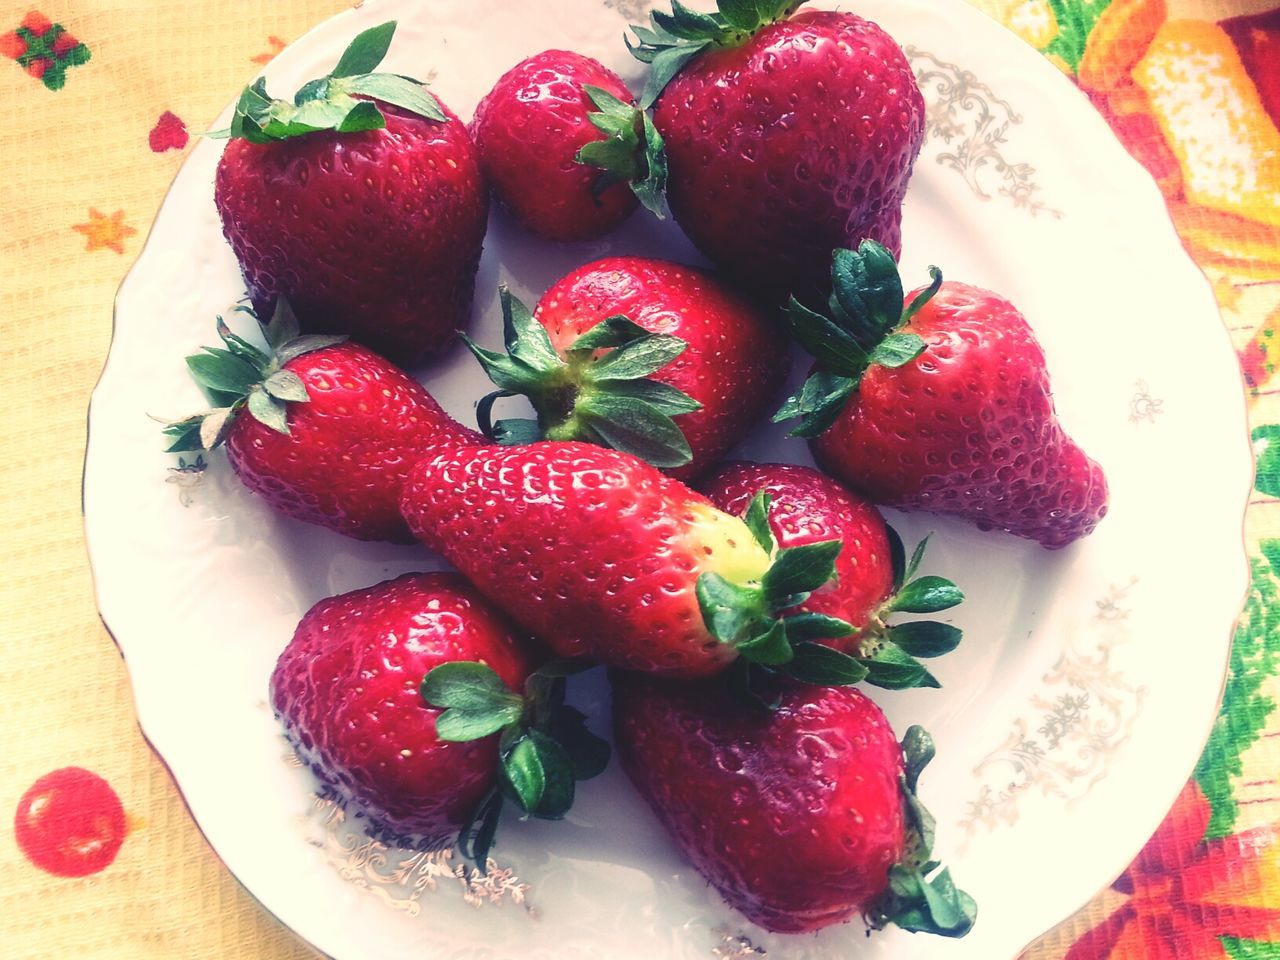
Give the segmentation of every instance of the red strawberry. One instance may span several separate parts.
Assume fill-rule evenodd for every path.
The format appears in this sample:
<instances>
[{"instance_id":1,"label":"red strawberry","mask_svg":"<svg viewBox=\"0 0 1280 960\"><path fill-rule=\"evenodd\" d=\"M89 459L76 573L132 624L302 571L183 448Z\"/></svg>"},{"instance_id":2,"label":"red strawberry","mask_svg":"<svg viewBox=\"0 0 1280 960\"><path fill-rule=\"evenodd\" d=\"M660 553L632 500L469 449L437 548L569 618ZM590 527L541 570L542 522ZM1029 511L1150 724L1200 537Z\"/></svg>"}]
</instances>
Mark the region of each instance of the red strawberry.
<instances>
[{"instance_id":1,"label":"red strawberry","mask_svg":"<svg viewBox=\"0 0 1280 960\"><path fill-rule=\"evenodd\" d=\"M792 301L790 316L794 332L819 361L819 369L774 419L804 418L792 435L808 437L820 466L875 503L960 516L984 529L1000 529L1058 549L1090 533L1107 511L1107 485L1102 470L1062 430L1055 413L1043 352L1022 314L999 295L960 283L945 283L935 267L933 285L904 299L896 264L886 249L869 241L856 253L843 249L835 252L829 318Z\"/></svg>"},{"instance_id":2,"label":"red strawberry","mask_svg":"<svg viewBox=\"0 0 1280 960\"><path fill-rule=\"evenodd\" d=\"M900 538L886 524L876 508L816 469L790 464L726 463L699 486L718 508L733 515L745 515L760 494L767 496L769 528L780 547L787 548L834 540L843 544L834 564L835 576L797 607L791 622L797 623L796 615L807 615L817 624L833 618L853 628L843 635L834 630L816 640L859 658L870 672L865 679L868 683L892 689L940 685L915 657L937 657L955 648L962 638L959 628L934 621L911 621L890 626L885 621L894 612L926 613L948 609L962 601L963 595L952 582L933 576L914 578L926 545L921 541L908 563Z\"/></svg>"},{"instance_id":3,"label":"red strawberry","mask_svg":"<svg viewBox=\"0 0 1280 960\"><path fill-rule=\"evenodd\" d=\"M762 312L707 273L670 262L633 257L613 257L587 264L558 281L543 295L531 320L525 307L503 291L508 356L484 350L466 341L505 396L512 392L528 395L538 414L538 422L506 420L487 428L491 399L481 406L482 427L502 442L526 442L536 437L597 442L636 455L684 480L702 472L742 438L762 414L788 371L785 334Z\"/></svg>"},{"instance_id":4,"label":"red strawberry","mask_svg":"<svg viewBox=\"0 0 1280 960\"><path fill-rule=\"evenodd\" d=\"M462 830L461 843L484 869L504 794L532 816L558 820L573 802L573 781L594 776L607 764L608 746L585 730L581 713L562 705L564 673L553 668L533 673L529 653L509 624L456 573L412 574L319 602L303 618L277 664L270 683L272 705L300 755L322 779L394 837L437 839ZM481 826L473 840L469 827L478 820Z\"/></svg>"},{"instance_id":5,"label":"red strawberry","mask_svg":"<svg viewBox=\"0 0 1280 960\"><path fill-rule=\"evenodd\" d=\"M498 198L525 227L542 236L559 241L587 240L612 231L634 211L638 198L661 216L661 196L665 181L665 164L660 139L647 115L634 106L632 94L617 75L592 58L562 50L549 50L523 60L502 76L478 106L470 127L485 172Z\"/></svg>"},{"instance_id":6,"label":"red strawberry","mask_svg":"<svg viewBox=\"0 0 1280 960\"><path fill-rule=\"evenodd\" d=\"M654 103L654 123L665 142L669 165L668 198L672 213L697 246L721 267L773 300L794 292L807 302L829 287L822 266L831 249L874 237L896 251L900 248L901 206L912 167L923 142L926 108L909 63L896 42L878 26L851 13L810 10L789 16L804 0L763 0L757 4L721 0L719 15L699 14L673 2L674 15L653 12L651 28L632 28L641 42L631 52L652 67L642 104Z\"/></svg>"},{"instance_id":7,"label":"red strawberry","mask_svg":"<svg viewBox=\"0 0 1280 960\"><path fill-rule=\"evenodd\" d=\"M244 484L282 513L363 540L412 541L398 508L402 487L415 461L437 445L480 442L481 438L449 417L419 384L373 351L332 336L298 337L296 323L281 300L274 319L263 329L272 353L264 353L230 332L219 318L219 332L227 349L208 349L187 359L192 375L217 409L169 425L170 452L212 448L225 441L231 465Z\"/></svg>"},{"instance_id":8,"label":"red strawberry","mask_svg":"<svg viewBox=\"0 0 1280 960\"><path fill-rule=\"evenodd\" d=\"M459 829L494 784L498 757L497 737L462 743L449 743L437 736L436 723L441 711L425 702L418 689L428 671L444 663L484 660L506 686L521 690L533 666L511 627L457 574L412 574L319 602L304 616L280 658L270 681L272 705L304 762L381 825L398 833L434 837Z\"/></svg>"},{"instance_id":9,"label":"red strawberry","mask_svg":"<svg viewBox=\"0 0 1280 960\"><path fill-rule=\"evenodd\" d=\"M243 93L230 128L231 139L218 166L214 197L226 236L239 261L256 306L265 311L277 296L290 300L307 331L345 333L405 366L442 349L467 322L487 218L487 187L465 125L416 82L392 74L372 72L385 54L395 22L364 32L354 40L331 75L307 84L299 93L300 105L268 98L262 79Z\"/></svg>"},{"instance_id":10,"label":"red strawberry","mask_svg":"<svg viewBox=\"0 0 1280 960\"><path fill-rule=\"evenodd\" d=\"M811 931L861 915L873 929L894 922L907 929L962 937L973 925L976 907L970 896L956 889L946 869L930 879L933 819L915 797L917 775L934 755L931 740L919 727L912 727L900 747L883 713L856 689L786 685L772 711L744 703L719 681L675 682L619 674L614 677L615 742L625 770L685 855L730 904L767 930L790 933Z\"/></svg>"},{"instance_id":11,"label":"red strawberry","mask_svg":"<svg viewBox=\"0 0 1280 960\"><path fill-rule=\"evenodd\" d=\"M402 508L413 532L467 576L483 594L564 657L587 657L609 665L673 676L705 676L727 668L733 661L759 663L818 682L856 682L868 673L856 660L808 640L833 628L848 633L849 624L800 622L789 638L786 612L831 577L838 541L774 551L760 502L745 521L716 510L707 499L632 456L594 445L572 442L540 442L521 447L446 447L420 461L405 488Z\"/></svg>"}]
</instances>

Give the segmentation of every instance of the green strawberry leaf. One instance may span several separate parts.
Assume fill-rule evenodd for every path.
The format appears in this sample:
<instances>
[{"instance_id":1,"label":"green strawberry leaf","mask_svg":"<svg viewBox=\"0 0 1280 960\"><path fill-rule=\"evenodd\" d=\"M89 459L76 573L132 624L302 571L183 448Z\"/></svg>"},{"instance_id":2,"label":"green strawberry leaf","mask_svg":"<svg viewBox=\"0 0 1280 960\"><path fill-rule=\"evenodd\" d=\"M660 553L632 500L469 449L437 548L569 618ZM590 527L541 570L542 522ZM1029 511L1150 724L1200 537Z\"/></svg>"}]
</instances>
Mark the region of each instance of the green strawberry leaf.
<instances>
[{"instance_id":1,"label":"green strawberry leaf","mask_svg":"<svg viewBox=\"0 0 1280 960\"><path fill-rule=\"evenodd\" d=\"M428 672L421 683L421 696L429 705L445 709L436 719L436 731L441 740L453 742L464 742L492 735L521 720L525 709L525 699L509 689L497 674L485 664L471 661L456 661L440 665Z\"/></svg>"},{"instance_id":2,"label":"green strawberry leaf","mask_svg":"<svg viewBox=\"0 0 1280 960\"><path fill-rule=\"evenodd\" d=\"M538 809L542 802L547 780L542 754L529 736L521 736L502 752L500 768L501 777L512 799L527 813L532 813Z\"/></svg>"},{"instance_id":3,"label":"green strawberry leaf","mask_svg":"<svg viewBox=\"0 0 1280 960\"><path fill-rule=\"evenodd\" d=\"M829 371L849 377L857 377L864 371L869 361L868 354L851 334L820 314L808 308L792 297L788 305L788 320L793 334L803 347Z\"/></svg>"},{"instance_id":4,"label":"green strawberry leaf","mask_svg":"<svg viewBox=\"0 0 1280 960\"><path fill-rule=\"evenodd\" d=\"M869 669L853 657L827 646L812 642L802 642L793 645L793 658L779 666L779 671L797 680L808 683L831 686L844 686L856 684L868 677Z\"/></svg>"},{"instance_id":5,"label":"green strawberry leaf","mask_svg":"<svg viewBox=\"0 0 1280 960\"><path fill-rule=\"evenodd\" d=\"M649 337L651 332L622 315L615 315L599 322L577 338L569 347L570 352L589 352L597 350L623 346L637 340Z\"/></svg>"},{"instance_id":6,"label":"green strawberry leaf","mask_svg":"<svg viewBox=\"0 0 1280 960\"><path fill-rule=\"evenodd\" d=\"M769 523L769 512L771 505L772 497L767 491L761 490L752 499L744 516L744 521L756 541L766 553L772 554L776 545Z\"/></svg>"},{"instance_id":7,"label":"green strawberry leaf","mask_svg":"<svg viewBox=\"0 0 1280 960\"><path fill-rule=\"evenodd\" d=\"M205 449L201 440L201 427L204 417L197 416L167 424L162 430L162 434L167 438L166 453L180 453L201 450Z\"/></svg>"},{"instance_id":8,"label":"green strawberry leaf","mask_svg":"<svg viewBox=\"0 0 1280 960\"><path fill-rule=\"evenodd\" d=\"M588 780L600 775L607 767L611 752L609 742L593 733L586 726L586 716L572 707L565 707L555 713L549 728L550 735L564 747L571 761L573 776L577 780Z\"/></svg>"},{"instance_id":9,"label":"green strawberry leaf","mask_svg":"<svg viewBox=\"0 0 1280 960\"><path fill-rule=\"evenodd\" d=\"M259 386L250 390L247 400L247 408L250 414L261 423L273 430L283 435L289 435L290 431L287 421L287 408L285 402L272 396Z\"/></svg>"},{"instance_id":10,"label":"green strawberry leaf","mask_svg":"<svg viewBox=\"0 0 1280 960\"><path fill-rule=\"evenodd\" d=\"M785 599L800 594L807 595L834 577L834 563L842 547L842 540L829 540L780 550L774 562L766 572L761 582L765 597L771 604L778 605ZM803 599L794 602L800 603Z\"/></svg>"},{"instance_id":11,"label":"green strawberry leaf","mask_svg":"<svg viewBox=\"0 0 1280 960\"><path fill-rule=\"evenodd\" d=\"M875 346L869 356L869 362L889 368L896 368L904 365L919 356L926 348L927 344L922 338L913 333L889 334Z\"/></svg>"},{"instance_id":12,"label":"green strawberry leaf","mask_svg":"<svg viewBox=\"0 0 1280 960\"><path fill-rule=\"evenodd\" d=\"M851 321L849 331L868 351L881 338L902 321L904 293L896 262L891 253L882 245L869 239L862 242L857 252L845 249L836 250L833 254L832 277L833 297Z\"/></svg>"},{"instance_id":13,"label":"green strawberry leaf","mask_svg":"<svg viewBox=\"0 0 1280 960\"><path fill-rule=\"evenodd\" d=\"M702 404L678 389L667 384L656 381L643 379L627 381L613 380L608 383L608 393L615 398L623 398L644 403L669 416L674 416L702 409Z\"/></svg>"},{"instance_id":14,"label":"green strawberry leaf","mask_svg":"<svg viewBox=\"0 0 1280 960\"><path fill-rule=\"evenodd\" d=\"M933 576L925 576L904 585L890 602L889 607L891 611L914 613L927 613L938 612L956 606L964 600L964 594L954 583L941 577Z\"/></svg>"},{"instance_id":15,"label":"green strawberry leaf","mask_svg":"<svg viewBox=\"0 0 1280 960\"><path fill-rule=\"evenodd\" d=\"M855 631L853 625L841 619L818 613L802 612L785 617L784 622L786 626L788 638L794 645L809 641L823 639L836 639L852 635Z\"/></svg>"},{"instance_id":16,"label":"green strawberry leaf","mask_svg":"<svg viewBox=\"0 0 1280 960\"><path fill-rule=\"evenodd\" d=\"M744 640L738 642L736 646L737 651L742 658L752 663L770 666L785 664L792 660L796 654L787 639L785 626L782 620L773 620L764 630L750 635Z\"/></svg>"},{"instance_id":17,"label":"green strawberry leaf","mask_svg":"<svg viewBox=\"0 0 1280 960\"><path fill-rule=\"evenodd\" d=\"M309 353L345 342L348 338L343 335L304 335L295 338L287 342L275 352L275 361L277 365L282 367L298 357Z\"/></svg>"},{"instance_id":18,"label":"green strawberry leaf","mask_svg":"<svg viewBox=\"0 0 1280 960\"><path fill-rule=\"evenodd\" d=\"M761 618L765 610L765 603L762 591L759 587L735 584L717 573L708 571L700 574L695 586L695 591L704 623L712 636L723 643L734 644L744 631L748 624Z\"/></svg>"},{"instance_id":19,"label":"green strawberry leaf","mask_svg":"<svg viewBox=\"0 0 1280 960\"><path fill-rule=\"evenodd\" d=\"M903 312L903 324L909 323L914 317L939 291L943 282L943 276L941 270L935 265L928 268L931 278L931 283L917 294Z\"/></svg>"},{"instance_id":20,"label":"green strawberry leaf","mask_svg":"<svg viewBox=\"0 0 1280 960\"><path fill-rule=\"evenodd\" d=\"M246 395L251 387L261 380L261 374L253 365L225 350L205 347L203 353L186 357L187 368L200 387L235 395Z\"/></svg>"},{"instance_id":21,"label":"green strawberry leaf","mask_svg":"<svg viewBox=\"0 0 1280 960\"><path fill-rule=\"evenodd\" d=\"M663 369L686 350L688 343L677 337L664 334L651 334L646 337L634 340L610 351L587 368L585 374L587 381L592 383L609 380L633 380L646 377Z\"/></svg>"},{"instance_id":22,"label":"green strawberry leaf","mask_svg":"<svg viewBox=\"0 0 1280 960\"><path fill-rule=\"evenodd\" d=\"M799 392L788 398L773 418L774 423L799 417L801 422L788 433L791 437L810 438L820 435L834 423L844 409L849 397L857 387L857 380L819 370L811 375L805 382Z\"/></svg>"},{"instance_id":23,"label":"green strawberry leaf","mask_svg":"<svg viewBox=\"0 0 1280 960\"><path fill-rule=\"evenodd\" d=\"M901 587L906 577L907 562L905 555L905 548L901 537L891 525L886 524L886 532L890 546L891 567L893 574L893 585L895 593ZM917 546L917 551L921 548Z\"/></svg>"},{"instance_id":24,"label":"green strawberry leaf","mask_svg":"<svg viewBox=\"0 0 1280 960\"><path fill-rule=\"evenodd\" d=\"M684 434L671 417L652 405L606 392L593 392L577 399L574 416L601 437L609 447L632 455L660 468L671 468L685 465L692 460L692 451Z\"/></svg>"},{"instance_id":25,"label":"green strawberry leaf","mask_svg":"<svg viewBox=\"0 0 1280 960\"><path fill-rule=\"evenodd\" d=\"M922 561L932 534L928 534L916 546L909 561L904 568L900 577L896 577L895 587L899 587L903 581L914 578ZM901 549L901 540L899 539L899 548ZM897 537L896 531L892 536Z\"/></svg>"},{"instance_id":26,"label":"green strawberry leaf","mask_svg":"<svg viewBox=\"0 0 1280 960\"><path fill-rule=\"evenodd\" d=\"M888 638L904 651L914 657L931 658L943 655L955 649L962 639L962 631L954 626L934 621L914 621L891 626L888 631Z\"/></svg>"},{"instance_id":27,"label":"green strawberry leaf","mask_svg":"<svg viewBox=\"0 0 1280 960\"><path fill-rule=\"evenodd\" d=\"M397 26L396 21L389 21L361 32L351 42L341 56L330 76L338 78L371 73L382 62L388 51Z\"/></svg>"},{"instance_id":28,"label":"green strawberry leaf","mask_svg":"<svg viewBox=\"0 0 1280 960\"><path fill-rule=\"evenodd\" d=\"M481 875L487 875L489 854L493 845L503 805L503 795L498 789L494 787L482 800L460 831L457 843L458 848L464 857L472 862Z\"/></svg>"},{"instance_id":29,"label":"green strawberry leaf","mask_svg":"<svg viewBox=\"0 0 1280 960\"><path fill-rule=\"evenodd\" d=\"M885 641L872 656L859 659L868 669L867 682L884 689L898 690L924 686L938 687L937 682L921 663L891 642Z\"/></svg>"},{"instance_id":30,"label":"green strawberry leaf","mask_svg":"<svg viewBox=\"0 0 1280 960\"><path fill-rule=\"evenodd\" d=\"M904 758L904 772L908 792L912 794L916 793L919 776L928 765L936 756L936 747L932 738L924 728L918 725L912 725L906 732L901 742ZM932 844L930 844L926 856L932 849Z\"/></svg>"},{"instance_id":31,"label":"green strawberry leaf","mask_svg":"<svg viewBox=\"0 0 1280 960\"><path fill-rule=\"evenodd\" d=\"M383 129L386 125L385 117L375 104L370 101L358 101L347 111L335 126L322 128L323 129L334 129L338 132L345 134L371 130Z\"/></svg>"},{"instance_id":32,"label":"green strawberry leaf","mask_svg":"<svg viewBox=\"0 0 1280 960\"><path fill-rule=\"evenodd\" d=\"M360 76L355 76L342 86L346 93L371 97L423 117L440 122L447 122L447 117L436 98L420 83L404 76L382 73L367 73Z\"/></svg>"},{"instance_id":33,"label":"green strawberry leaf","mask_svg":"<svg viewBox=\"0 0 1280 960\"><path fill-rule=\"evenodd\" d=\"M274 372L263 382L263 388L272 397L282 401L301 402L309 402L309 397L305 384L298 375L290 371L281 369Z\"/></svg>"}]
</instances>

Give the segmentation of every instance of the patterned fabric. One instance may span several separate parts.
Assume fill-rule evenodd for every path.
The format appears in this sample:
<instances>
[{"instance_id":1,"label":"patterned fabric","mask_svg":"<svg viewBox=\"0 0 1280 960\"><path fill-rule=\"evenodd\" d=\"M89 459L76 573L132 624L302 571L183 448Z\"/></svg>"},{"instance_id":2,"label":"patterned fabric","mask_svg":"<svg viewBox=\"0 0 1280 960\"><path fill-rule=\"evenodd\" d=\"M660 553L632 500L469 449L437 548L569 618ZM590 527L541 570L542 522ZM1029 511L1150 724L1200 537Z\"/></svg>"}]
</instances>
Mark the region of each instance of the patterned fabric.
<instances>
[{"instance_id":1,"label":"patterned fabric","mask_svg":"<svg viewBox=\"0 0 1280 960\"><path fill-rule=\"evenodd\" d=\"M0 494L14 509L0 536L6 662L0 673L0 710L9 736L0 765L0 798L14 817L0 832L0 938L8 957L294 958L314 955L243 892L203 843L166 771L138 734L124 665L96 616L78 514L84 407L109 343L111 299L190 143L244 81L310 24L346 6L346 0L286 0L268 5L162 0L142 5L113 0L52 0L38 9L0 14L0 93L13 107L0 122L0 269L8 361L0 378L6 396ZM1077 83L1160 186L1185 246L1211 279L1251 391L1251 423L1258 456L1257 492L1246 525L1255 579L1238 630L1220 717L1200 764L1167 820L1128 871L1083 911L1027 949L1025 960L1280 959L1280 714L1275 710L1280 692L1280 379L1280 6L1265 0L971 0L1031 43ZM182 462L169 478L180 488L203 464Z\"/></svg>"}]
</instances>

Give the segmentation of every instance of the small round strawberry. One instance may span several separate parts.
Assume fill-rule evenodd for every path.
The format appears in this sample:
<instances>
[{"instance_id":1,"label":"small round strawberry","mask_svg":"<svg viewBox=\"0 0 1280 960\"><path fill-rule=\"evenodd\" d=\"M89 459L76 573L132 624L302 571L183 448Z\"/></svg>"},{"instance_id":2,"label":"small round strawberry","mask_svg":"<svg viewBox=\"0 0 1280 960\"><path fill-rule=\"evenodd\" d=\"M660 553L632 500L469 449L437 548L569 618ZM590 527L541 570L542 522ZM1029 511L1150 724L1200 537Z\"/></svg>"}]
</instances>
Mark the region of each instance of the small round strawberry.
<instances>
[{"instance_id":1,"label":"small round strawberry","mask_svg":"<svg viewBox=\"0 0 1280 960\"><path fill-rule=\"evenodd\" d=\"M958 628L941 622L916 620L890 625L886 620L895 613L931 613L948 609L963 601L963 594L951 581L935 576L915 577L928 540L919 543L908 563L900 538L885 523L878 510L818 470L793 464L727 463L698 485L719 510L744 517L761 494L765 497L770 531L781 549L835 540L843 544L834 562L835 575L796 607L788 629L796 638L807 622L817 641L858 658L867 669L866 683L891 689L940 684L916 657L936 657L954 650L963 636Z\"/></svg>"},{"instance_id":2,"label":"small round strawberry","mask_svg":"<svg viewBox=\"0 0 1280 960\"><path fill-rule=\"evenodd\" d=\"M797 639L788 637L788 612L831 577L838 541L777 550L758 503L745 521L718 510L704 497L631 455L587 443L545 441L522 446L464 446L440 449L417 464L405 489L402 508L412 531L471 580L482 593L562 657L585 658L613 666L673 676L704 676L749 663L819 682L855 683L868 671L852 657L812 642L811 622ZM834 621L843 634L850 625Z\"/></svg>"},{"instance_id":3,"label":"small round strawberry","mask_svg":"<svg viewBox=\"0 0 1280 960\"><path fill-rule=\"evenodd\" d=\"M1092 532L1107 511L1108 487L1102 470L1064 431L1055 412L1044 354L1025 318L1000 295L961 283L944 282L938 268L931 268L934 283L905 297L895 261L885 248L868 240L858 251L836 250L832 263L833 289L826 315L818 314L793 299L789 309L792 331L818 361L818 369L774 419L802 418L792 435L809 438L819 466L874 503L962 517L983 529L998 529L1059 549Z\"/></svg>"},{"instance_id":4,"label":"small round strawberry","mask_svg":"<svg viewBox=\"0 0 1280 960\"><path fill-rule=\"evenodd\" d=\"M611 257L584 265L558 281L541 297L531 321L524 306L504 292L508 355L492 353L466 341L503 394L518 393L528 396L538 415L538 422L504 420L487 431L501 442L527 442L534 437L595 442L634 454L684 480L702 473L737 443L765 412L788 370L786 333L764 313L709 273L667 261L633 257ZM492 399L479 408L487 419Z\"/></svg>"},{"instance_id":5,"label":"small round strawberry","mask_svg":"<svg viewBox=\"0 0 1280 960\"><path fill-rule=\"evenodd\" d=\"M854 689L785 684L777 691L772 711L744 701L721 681L676 682L618 673L614 677L615 741L623 767L686 857L732 906L769 931L792 933L811 931L860 916L874 929L893 922L909 930L958 937L969 932L977 910L972 899L953 885L949 872L930 860L934 820L915 797L918 774L933 756L933 745L922 729L913 726L900 746L880 708Z\"/></svg>"},{"instance_id":6,"label":"small round strawberry","mask_svg":"<svg viewBox=\"0 0 1280 960\"><path fill-rule=\"evenodd\" d=\"M467 742L448 742L436 731L441 710L426 703L419 689L427 673L444 663L483 661L507 688L522 689L533 668L522 642L507 622L456 573L411 574L370 587L320 601L306 613L278 661L270 681L271 704L300 756L317 774L381 826L397 834L435 838L459 831L496 783L499 747L496 735Z\"/></svg>"},{"instance_id":7,"label":"small round strawberry","mask_svg":"<svg viewBox=\"0 0 1280 960\"><path fill-rule=\"evenodd\" d=\"M523 60L505 73L479 104L470 127L485 172L499 200L526 228L544 237L560 241L586 240L606 234L622 223L642 201L661 217L661 196L665 181L665 164L661 141L647 115L634 106L632 94L620 78L593 58L562 50L548 50Z\"/></svg>"},{"instance_id":8,"label":"small round strawberry","mask_svg":"<svg viewBox=\"0 0 1280 960\"><path fill-rule=\"evenodd\" d=\"M632 54L652 67L641 105L653 104L654 124L664 139L669 167L667 198L674 217L700 250L745 285L778 302L791 292L807 302L820 300L829 279L822 266L831 249L873 237L896 251L900 246L902 201L925 132L925 105L910 64L899 45L880 27L849 12L796 10L804 0L762 0L757 4L722 0L718 15L702 15L674 2L672 15L654 11L650 28L636 27Z\"/></svg>"},{"instance_id":9,"label":"small round strawberry","mask_svg":"<svg viewBox=\"0 0 1280 960\"><path fill-rule=\"evenodd\" d=\"M233 469L246 486L283 514L363 540L413 541L398 508L402 488L415 462L439 444L476 443L484 439L448 416L422 386L384 358L338 336L298 336L297 322L282 299L271 322L262 328L270 352L264 352L231 332L219 317L218 329L225 348L209 348L187 359L188 370L216 409L168 425L169 452L212 449L224 442Z\"/></svg>"},{"instance_id":10,"label":"small round strawberry","mask_svg":"<svg viewBox=\"0 0 1280 960\"><path fill-rule=\"evenodd\" d=\"M304 85L293 102L269 99L261 79L245 91L237 106L215 180L215 201L226 237L239 261L255 305L266 313L278 297L289 299L307 331L345 334L405 366L442 350L468 320L488 212L488 192L474 146L462 122L415 81L394 74L373 72L385 54L396 24L391 22L358 35L330 75Z\"/></svg>"}]
</instances>

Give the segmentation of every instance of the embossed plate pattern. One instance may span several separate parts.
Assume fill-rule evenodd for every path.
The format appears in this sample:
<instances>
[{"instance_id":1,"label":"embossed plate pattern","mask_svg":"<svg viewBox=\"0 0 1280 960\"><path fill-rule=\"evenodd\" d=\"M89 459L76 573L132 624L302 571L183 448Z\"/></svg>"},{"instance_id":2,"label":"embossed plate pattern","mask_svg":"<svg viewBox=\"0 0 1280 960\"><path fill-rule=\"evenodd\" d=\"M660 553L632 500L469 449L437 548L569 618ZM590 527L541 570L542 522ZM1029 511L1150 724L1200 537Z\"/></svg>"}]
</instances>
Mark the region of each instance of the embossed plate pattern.
<instances>
[{"instance_id":1,"label":"embossed plate pattern","mask_svg":"<svg viewBox=\"0 0 1280 960\"><path fill-rule=\"evenodd\" d=\"M151 414L176 416L200 405L180 358L211 338L213 315L243 294L234 259L221 237L210 193L220 143L199 143L175 182L140 259L119 292L114 345L92 404L85 481L86 528L101 610L130 666L141 727L170 767L200 826L230 869L276 915L322 951L345 960L568 957L964 958L1002 960L1080 904L1124 867L1187 777L1210 726L1247 574L1240 527L1252 472L1238 369L1206 283L1182 252L1156 190L1077 91L1035 52L959 0L867 0L855 10L880 21L908 48L929 104L929 137L906 202L904 269L914 279L935 261L950 275L1001 290L1024 310L1044 343L1064 424L1109 472L1113 510L1092 538L1058 554L943 520L893 515L908 540L936 529L930 567L959 581L971 598L955 617L967 640L936 669L945 689L879 697L897 726L922 721L937 737L941 754L921 785L940 822L940 852L982 907L971 937L954 943L890 931L867 941L856 923L804 938L772 937L738 917L683 863L617 769L586 786L566 824L509 823L498 853L502 872L476 885L448 854L400 850L367 838L288 756L265 699L268 673L302 612L319 598L438 562L418 549L361 544L275 517L238 486L219 453L199 460L163 456ZM464 118L502 70L532 52L558 45L599 57L633 81L641 74L620 43L625 24L644 13L634 1L372 0L317 27L268 65L271 90L281 93L325 72L354 32L391 18L401 21L388 65L393 71L436 78L433 89ZM697 259L675 226L637 217L615 236L585 246L539 246L495 214L479 278L474 329L483 343L499 341L495 288L500 278L530 299L576 264L617 251ZM419 374L451 413L466 420L485 384L461 349ZM803 446L763 427L740 451L756 459L806 459ZM586 689L581 701L605 717L607 692ZM1183 478L1195 465L1195 496Z\"/></svg>"}]
</instances>

